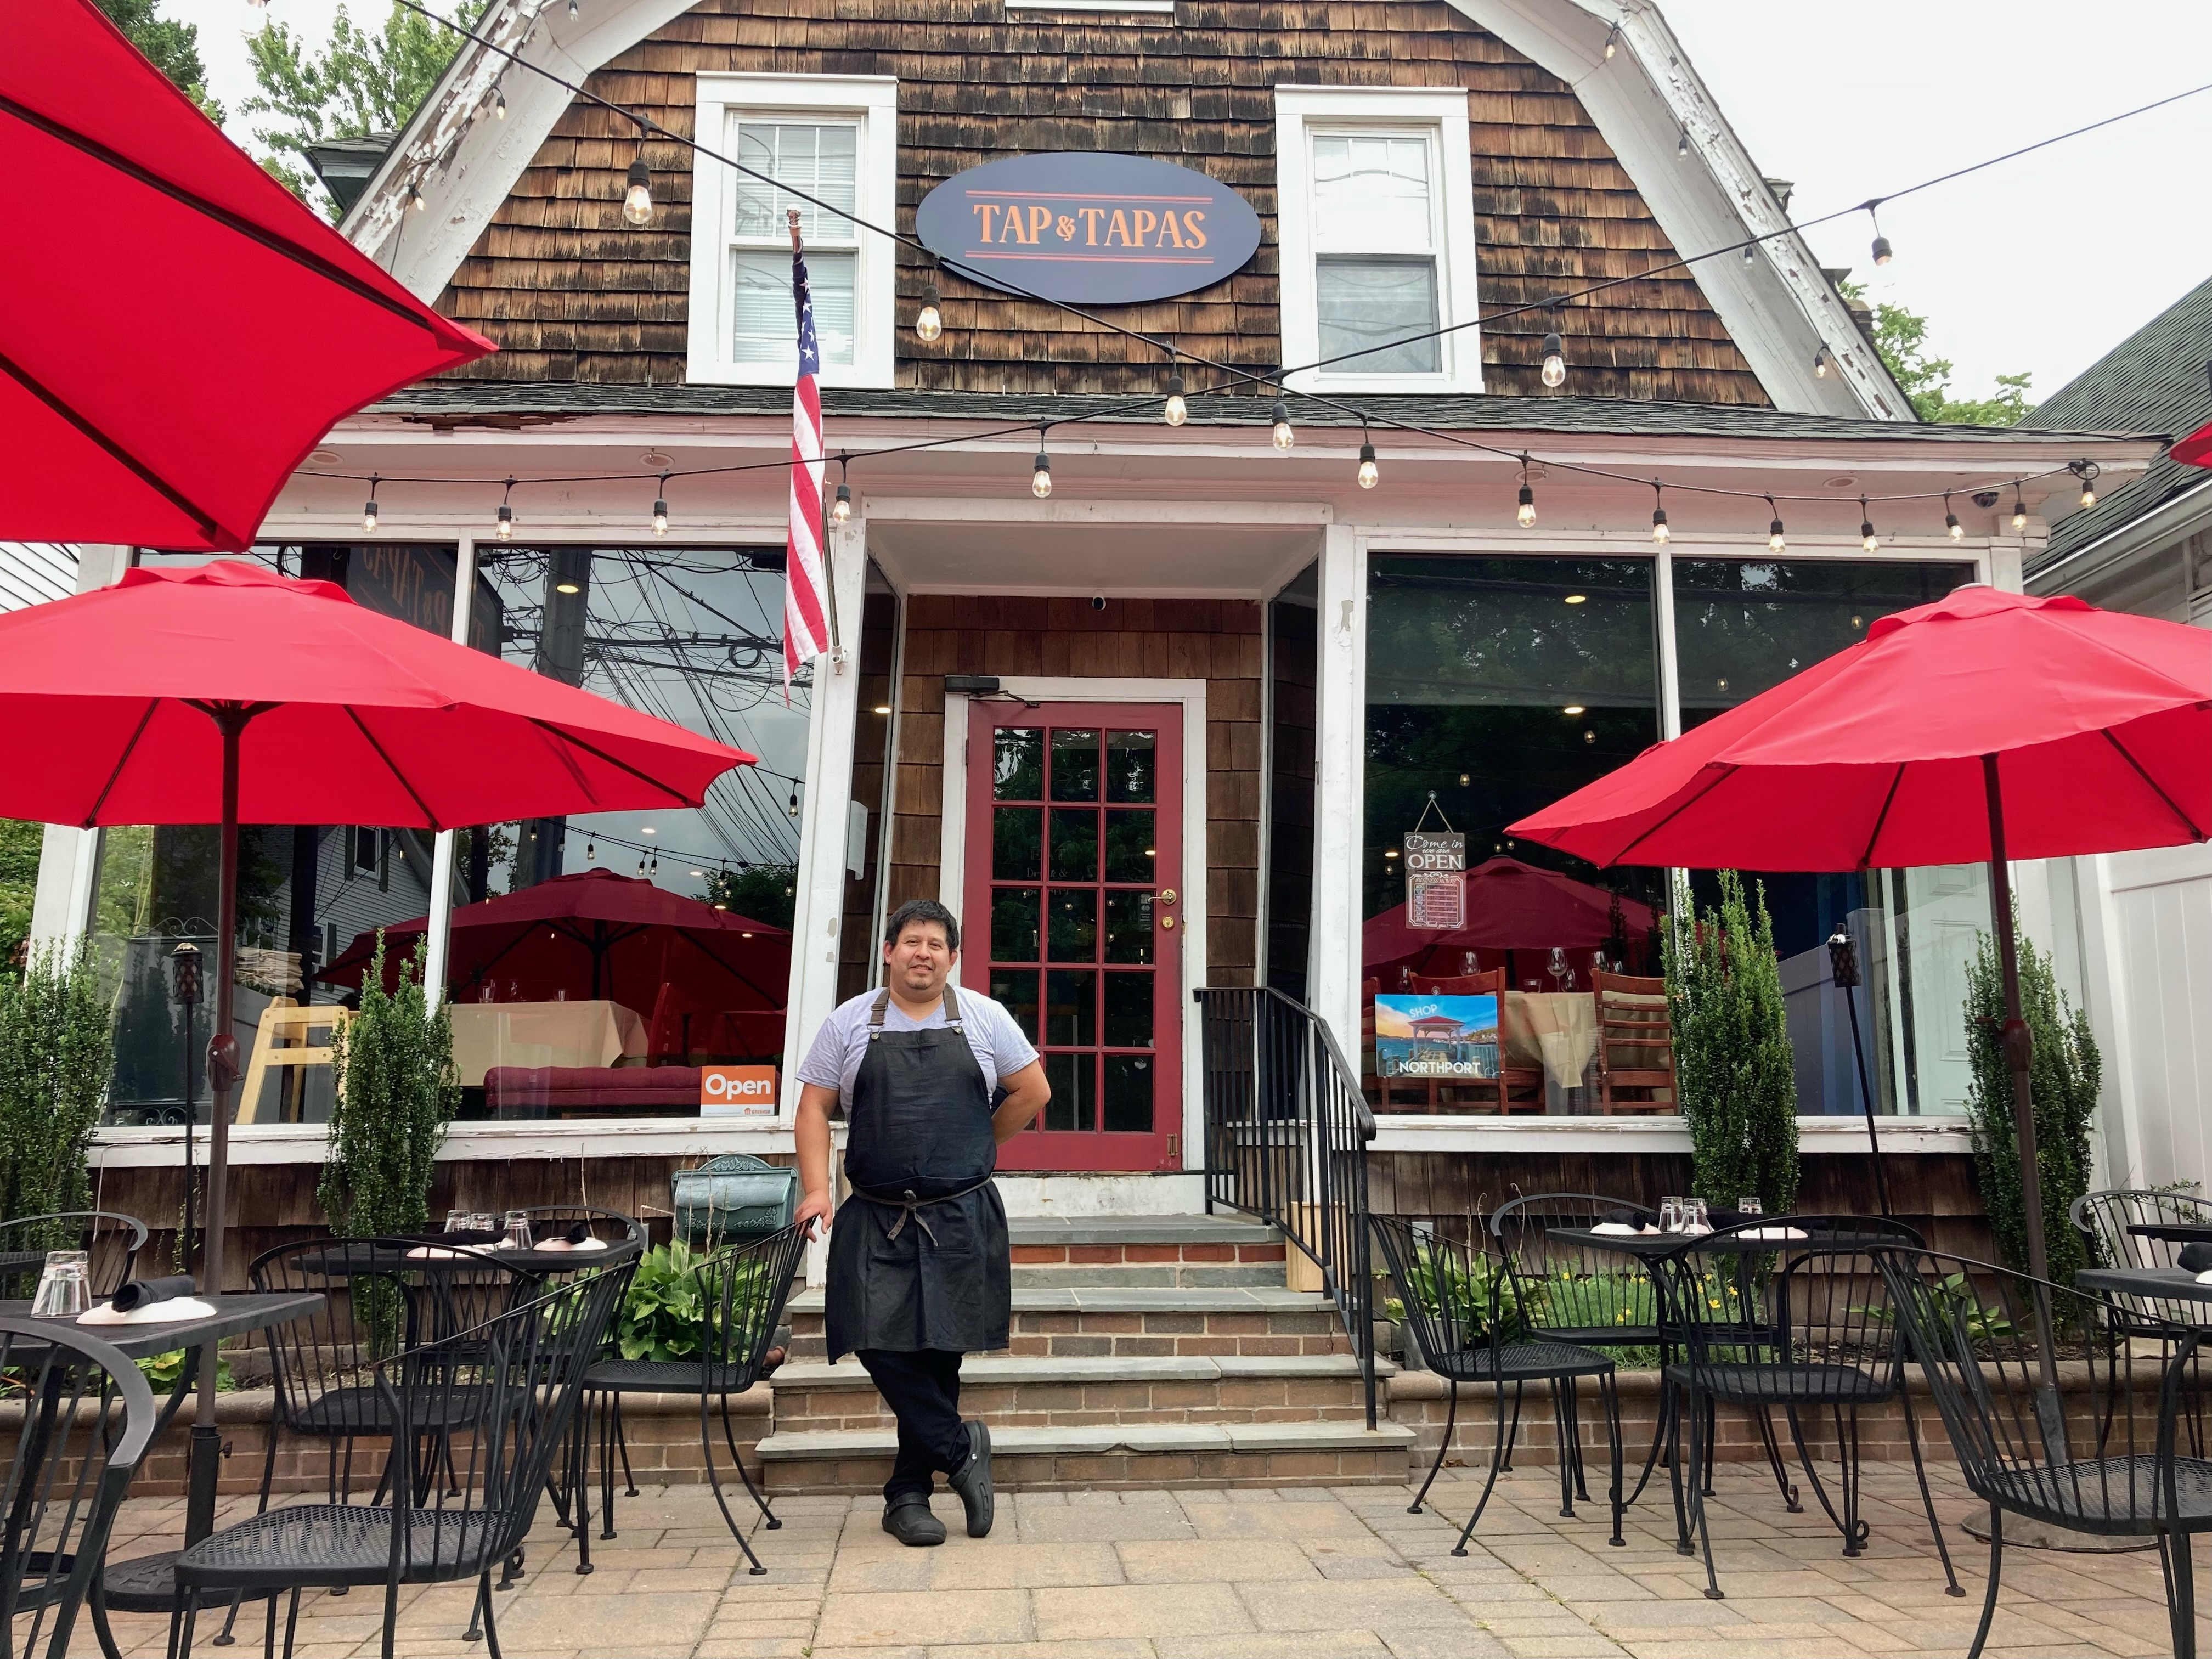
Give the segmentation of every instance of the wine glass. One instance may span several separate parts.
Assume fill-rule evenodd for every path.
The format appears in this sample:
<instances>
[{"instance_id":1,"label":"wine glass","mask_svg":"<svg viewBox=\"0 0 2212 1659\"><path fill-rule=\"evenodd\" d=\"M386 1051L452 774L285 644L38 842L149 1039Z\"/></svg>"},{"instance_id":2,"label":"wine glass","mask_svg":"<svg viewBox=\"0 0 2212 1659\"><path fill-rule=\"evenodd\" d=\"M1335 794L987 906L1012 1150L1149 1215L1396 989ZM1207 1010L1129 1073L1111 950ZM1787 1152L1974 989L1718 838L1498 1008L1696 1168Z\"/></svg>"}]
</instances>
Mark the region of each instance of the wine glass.
<instances>
[{"instance_id":1,"label":"wine glass","mask_svg":"<svg viewBox=\"0 0 2212 1659\"><path fill-rule=\"evenodd\" d=\"M1662 1196L1660 1206L1659 1224L1662 1231L1670 1233L1681 1231L1683 1225L1683 1199L1676 1195Z\"/></svg>"},{"instance_id":2,"label":"wine glass","mask_svg":"<svg viewBox=\"0 0 2212 1659\"><path fill-rule=\"evenodd\" d=\"M1548 970L1559 991L1565 992L1571 983L1572 971L1563 947L1554 946L1549 951Z\"/></svg>"}]
</instances>

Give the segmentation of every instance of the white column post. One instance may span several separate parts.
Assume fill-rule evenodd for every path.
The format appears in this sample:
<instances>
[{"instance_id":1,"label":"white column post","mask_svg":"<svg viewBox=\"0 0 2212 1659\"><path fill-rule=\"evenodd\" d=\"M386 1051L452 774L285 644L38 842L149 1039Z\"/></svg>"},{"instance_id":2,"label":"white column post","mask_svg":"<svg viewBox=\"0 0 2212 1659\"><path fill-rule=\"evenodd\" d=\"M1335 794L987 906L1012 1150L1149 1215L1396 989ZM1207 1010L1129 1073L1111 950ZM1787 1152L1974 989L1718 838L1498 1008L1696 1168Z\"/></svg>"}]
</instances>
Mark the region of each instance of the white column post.
<instances>
[{"instance_id":1,"label":"white column post","mask_svg":"<svg viewBox=\"0 0 2212 1659\"><path fill-rule=\"evenodd\" d=\"M443 999L448 968L455 842L455 832L450 826L435 833L427 921L425 956L425 988L428 1005L434 1012ZM456 574L450 638L465 647L469 641L475 569L473 538L465 534L459 538L456 553Z\"/></svg>"},{"instance_id":2,"label":"white column post","mask_svg":"<svg viewBox=\"0 0 2212 1659\"><path fill-rule=\"evenodd\" d=\"M1328 1024L1346 1056L1355 1055L1360 1028L1360 897L1364 818L1363 787L1366 624L1365 559L1352 526L1325 526L1318 578L1319 647L1316 676L1316 761L1314 887L1309 971L1309 1006Z\"/></svg>"},{"instance_id":3,"label":"white column post","mask_svg":"<svg viewBox=\"0 0 2212 1659\"><path fill-rule=\"evenodd\" d=\"M836 1006L845 883L858 682L857 662L866 562L865 518L856 517L830 532L830 576L840 649L816 659L812 671L810 720L794 895L793 961L780 1108L786 1119L794 1115L799 1095L796 1069L821 1022Z\"/></svg>"},{"instance_id":4,"label":"white column post","mask_svg":"<svg viewBox=\"0 0 2212 1659\"><path fill-rule=\"evenodd\" d=\"M51 823L45 828L29 934L33 949L53 946L69 949L89 929L100 839L100 831ZM132 548L118 544L82 544L79 546L76 592L88 592L113 584L130 566Z\"/></svg>"},{"instance_id":5,"label":"white column post","mask_svg":"<svg viewBox=\"0 0 2212 1659\"><path fill-rule=\"evenodd\" d=\"M1654 550L1654 601L1656 631L1656 666L1659 696L1659 736L1664 740L1681 735L1680 700L1674 606L1671 552L1663 544Z\"/></svg>"}]
</instances>

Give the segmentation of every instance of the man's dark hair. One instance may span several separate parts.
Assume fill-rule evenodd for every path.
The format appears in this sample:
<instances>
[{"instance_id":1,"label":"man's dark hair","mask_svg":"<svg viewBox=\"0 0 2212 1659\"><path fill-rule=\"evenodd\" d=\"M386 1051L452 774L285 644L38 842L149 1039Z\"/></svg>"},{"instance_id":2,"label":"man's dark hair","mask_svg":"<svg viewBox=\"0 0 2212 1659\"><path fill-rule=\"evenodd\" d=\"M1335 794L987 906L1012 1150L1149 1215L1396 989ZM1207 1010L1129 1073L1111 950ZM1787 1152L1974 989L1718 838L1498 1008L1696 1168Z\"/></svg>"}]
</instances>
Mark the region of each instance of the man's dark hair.
<instances>
[{"instance_id":1,"label":"man's dark hair","mask_svg":"<svg viewBox=\"0 0 2212 1659\"><path fill-rule=\"evenodd\" d=\"M902 904L888 919L883 940L886 945L895 945L907 927L915 922L934 922L943 928L949 948L957 951L959 947L959 924L951 910L937 901L927 899L915 899Z\"/></svg>"}]
</instances>

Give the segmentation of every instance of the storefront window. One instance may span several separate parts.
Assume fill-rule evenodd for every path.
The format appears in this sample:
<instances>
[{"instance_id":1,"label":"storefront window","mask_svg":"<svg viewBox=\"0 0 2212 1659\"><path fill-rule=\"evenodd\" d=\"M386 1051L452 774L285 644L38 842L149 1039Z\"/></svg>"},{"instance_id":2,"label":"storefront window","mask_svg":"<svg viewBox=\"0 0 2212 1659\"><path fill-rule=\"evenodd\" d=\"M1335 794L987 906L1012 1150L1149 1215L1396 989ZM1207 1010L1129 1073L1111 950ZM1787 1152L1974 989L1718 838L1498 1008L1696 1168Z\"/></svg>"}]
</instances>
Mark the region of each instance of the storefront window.
<instances>
[{"instance_id":1,"label":"storefront window","mask_svg":"<svg viewBox=\"0 0 2212 1659\"><path fill-rule=\"evenodd\" d=\"M898 638L899 599L878 567L869 561L857 659L859 679L854 720L853 778L847 825L843 919L841 927L838 996L841 1001L878 984L880 972L881 858L884 848L884 824L891 803L889 790L896 697L895 658Z\"/></svg>"},{"instance_id":2,"label":"storefront window","mask_svg":"<svg viewBox=\"0 0 2212 1659\"><path fill-rule=\"evenodd\" d=\"M1868 1085L1879 1112L1919 1115L1964 1112L1968 1074L1963 1010L1966 966L1990 915L1986 874L1979 866L1854 872L1759 872L1778 950L1796 1064L1800 1113L1809 1115L1862 1111L1858 1066L1851 1051L1850 1009L1833 982L1826 941L1840 924L1855 939L1862 968L1858 1015ZM1964 562L1776 560L1678 560L1674 566L1674 617L1683 726L1691 728L1860 640L1877 617L1938 599L1976 575ZM1717 901L1711 872L1694 872L1691 886L1700 906Z\"/></svg>"},{"instance_id":3,"label":"storefront window","mask_svg":"<svg viewBox=\"0 0 2212 1659\"><path fill-rule=\"evenodd\" d=\"M283 1051L326 1043L329 1028L285 1011L342 1003L347 993L316 977L358 935L424 915L428 900L433 838L425 831L356 825L241 825L235 1036L251 1069L235 1114L239 1122L326 1121L332 1097L329 1067L286 1064ZM91 936L113 995L116 1058L106 1121L117 1123L179 1123L185 1117L188 1050L192 1111L206 1121L211 1103L204 1064L216 952L218 830L213 825L116 826L100 832ZM358 603L441 635L450 635L457 555L453 544L264 545L249 556L283 574L334 581ZM187 940L203 953L208 992L190 1011L174 999L173 954ZM472 643L495 650L501 625L498 598L480 581L471 617ZM198 564L209 556L147 553L141 564Z\"/></svg>"},{"instance_id":4,"label":"storefront window","mask_svg":"<svg viewBox=\"0 0 2212 1659\"><path fill-rule=\"evenodd\" d=\"M1656 975L1660 872L1606 870L1506 836L1504 826L1630 760L1658 737L1659 704L1652 565L1644 560L1376 556L1370 564L1363 890L1363 1073L1370 1100L1382 1111L1513 1112L1675 1111L1671 1089L1621 1084L1608 1090L1600 1053L1599 979ZM1460 880L1437 869L1462 837ZM1415 903L1421 887L1445 890Z\"/></svg>"},{"instance_id":5,"label":"storefront window","mask_svg":"<svg viewBox=\"0 0 2212 1659\"><path fill-rule=\"evenodd\" d=\"M1266 906L1265 984L1303 1003L1307 995L1312 896L1316 746L1317 565L1290 582L1267 606L1269 757Z\"/></svg>"}]
</instances>

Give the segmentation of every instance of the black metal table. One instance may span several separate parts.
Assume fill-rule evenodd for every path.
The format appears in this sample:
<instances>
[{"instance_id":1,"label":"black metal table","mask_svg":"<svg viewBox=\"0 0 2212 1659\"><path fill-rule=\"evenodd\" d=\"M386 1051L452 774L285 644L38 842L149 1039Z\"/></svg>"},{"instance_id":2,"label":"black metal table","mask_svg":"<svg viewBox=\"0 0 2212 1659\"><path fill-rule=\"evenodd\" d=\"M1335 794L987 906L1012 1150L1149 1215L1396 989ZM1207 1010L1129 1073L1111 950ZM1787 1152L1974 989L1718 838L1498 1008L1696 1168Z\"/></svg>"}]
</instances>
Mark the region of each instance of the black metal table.
<instances>
[{"instance_id":1,"label":"black metal table","mask_svg":"<svg viewBox=\"0 0 2212 1659\"><path fill-rule=\"evenodd\" d=\"M627 1261L642 1252L642 1240L627 1239L592 1251L502 1249L491 1246L449 1247L412 1243L403 1248L388 1248L384 1243L333 1250L325 1255L307 1255L297 1259L300 1270L308 1273L320 1273L333 1279L415 1273L438 1275L497 1267L519 1275L540 1279L589 1267ZM410 1255L414 1249L424 1249L425 1255Z\"/></svg>"},{"instance_id":2,"label":"black metal table","mask_svg":"<svg viewBox=\"0 0 2212 1659\"><path fill-rule=\"evenodd\" d=\"M2193 1272L2178 1267L2154 1268L2084 1268L2074 1277L2076 1288L2106 1294L2127 1296L2140 1302L2201 1304L2203 1316L2172 1318L2171 1322L2182 1325L2212 1327L2212 1284L2200 1283Z\"/></svg>"},{"instance_id":3,"label":"black metal table","mask_svg":"<svg viewBox=\"0 0 2212 1659\"><path fill-rule=\"evenodd\" d=\"M1800 1229L1790 1230L1796 1236L1784 1237L1779 1223L1775 1228L1760 1230L1778 1235L1768 1238L1744 1234L1690 1234L1683 1232L1622 1233L1598 1232L1595 1228L1547 1228L1546 1236L1592 1249L1620 1254L1650 1261L1676 1254L1753 1254L1815 1243ZM1894 1245L1899 1242L1894 1236L1843 1235L1822 1234L1817 1242L1824 1252Z\"/></svg>"},{"instance_id":4,"label":"black metal table","mask_svg":"<svg viewBox=\"0 0 2212 1659\"><path fill-rule=\"evenodd\" d=\"M2178 1243L2212 1243L2212 1224L2168 1222L2130 1224L2126 1231L2130 1235Z\"/></svg>"},{"instance_id":5,"label":"black metal table","mask_svg":"<svg viewBox=\"0 0 2212 1659\"><path fill-rule=\"evenodd\" d=\"M129 1325L82 1324L71 1319L53 1321L98 1336L135 1361L185 1349L187 1356L177 1384L155 1419L154 1441L167 1431L197 1384L198 1351L210 1342L273 1327L317 1310L325 1300L319 1293L232 1293L202 1298L216 1310L212 1315L169 1322ZM108 1565L102 1573L101 1606L107 1610L167 1613L175 1602L173 1565L179 1551L166 1551ZM28 1317L32 1304L26 1300L0 1301L0 1314ZM105 1644L104 1613L94 1621ZM187 1546L200 1540L188 1535Z\"/></svg>"}]
</instances>

